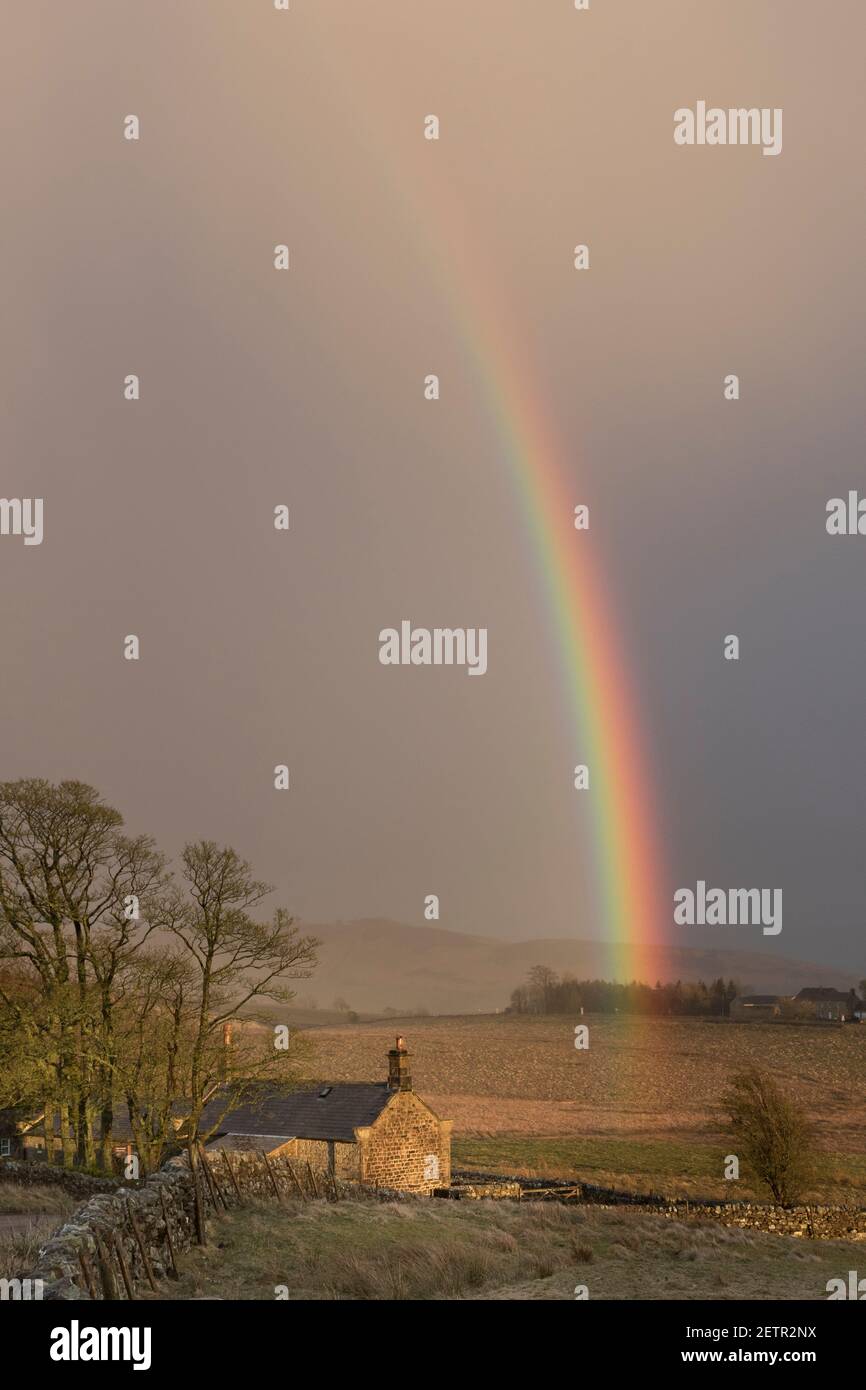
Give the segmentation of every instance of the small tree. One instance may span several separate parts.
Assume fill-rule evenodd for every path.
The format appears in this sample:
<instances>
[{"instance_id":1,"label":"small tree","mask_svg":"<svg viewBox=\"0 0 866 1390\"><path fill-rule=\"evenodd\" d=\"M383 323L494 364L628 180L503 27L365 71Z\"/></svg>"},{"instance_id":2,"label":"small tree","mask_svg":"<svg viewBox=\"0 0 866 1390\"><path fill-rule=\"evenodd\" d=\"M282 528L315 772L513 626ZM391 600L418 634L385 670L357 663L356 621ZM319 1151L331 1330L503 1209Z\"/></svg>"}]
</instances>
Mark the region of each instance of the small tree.
<instances>
[{"instance_id":1,"label":"small tree","mask_svg":"<svg viewBox=\"0 0 866 1390\"><path fill-rule=\"evenodd\" d=\"M194 1180L196 1230L199 1243L205 1244L204 1218L199 1177L199 1149L226 1113L249 1098L261 1080L281 1073L288 1082L299 1049L275 1050L273 1035L238 1031L229 1069L227 1055L233 1023L244 1018L256 1022L256 1009L269 1000L287 1004L295 997L289 981L309 977L316 962L317 939L300 935L287 911L278 907L266 923L251 914L272 890L270 885L254 879L250 865L229 847L221 848L213 841L202 841L183 848L183 888L164 912L163 924L174 936L180 959L184 959L193 979L192 1010L183 1004L179 1017L184 1044L173 1058L174 1077L187 1101L184 1129L188 1159ZM205 1106L212 1100L210 1122L203 1121ZM172 1020L168 1037L175 1036Z\"/></svg>"},{"instance_id":2,"label":"small tree","mask_svg":"<svg viewBox=\"0 0 866 1390\"><path fill-rule=\"evenodd\" d=\"M790 1205L795 1201L810 1173L812 1165L812 1128L801 1107L783 1094L769 1074L756 1067L750 1067L732 1077L722 1102L729 1114L729 1129L747 1162L757 1177L770 1191L775 1201L782 1205Z\"/></svg>"},{"instance_id":3,"label":"small tree","mask_svg":"<svg viewBox=\"0 0 866 1390\"><path fill-rule=\"evenodd\" d=\"M558 983L558 976L552 969L543 965L535 965L528 972L530 1007L532 1012L545 1014L553 1012L552 1005L554 988Z\"/></svg>"}]
</instances>

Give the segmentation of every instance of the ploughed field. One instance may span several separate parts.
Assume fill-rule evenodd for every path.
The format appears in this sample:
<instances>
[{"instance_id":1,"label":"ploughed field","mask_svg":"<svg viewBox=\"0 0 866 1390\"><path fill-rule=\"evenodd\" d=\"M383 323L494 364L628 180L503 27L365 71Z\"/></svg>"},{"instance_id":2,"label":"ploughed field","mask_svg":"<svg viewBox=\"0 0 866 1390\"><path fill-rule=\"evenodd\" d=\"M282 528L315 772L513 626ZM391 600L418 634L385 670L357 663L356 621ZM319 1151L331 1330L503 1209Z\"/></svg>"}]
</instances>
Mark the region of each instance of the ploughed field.
<instances>
[{"instance_id":1,"label":"ploughed field","mask_svg":"<svg viewBox=\"0 0 866 1390\"><path fill-rule=\"evenodd\" d=\"M815 1199L866 1202L866 1025L827 1028L778 1024L744 1024L693 1019L647 1019L597 1015L584 1017L481 1016L408 1018L309 1029L306 1035L314 1048L310 1074L329 1080L366 1080L385 1076L385 1053L399 1030L411 1052L414 1089L443 1117L454 1119L454 1165L494 1171L572 1177L647 1191L727 1197L762 1195L745 1174L739 1184L722 1181L723 1159L731 1150L720 1100L732 1073L751 1063L768 1069L785 1091L803 1105L817 1126L822 1162L808 1195ZM589 1026L589 1050L574 1049L574 1026L579 1021Z\"/></svg>"}]
</instances>

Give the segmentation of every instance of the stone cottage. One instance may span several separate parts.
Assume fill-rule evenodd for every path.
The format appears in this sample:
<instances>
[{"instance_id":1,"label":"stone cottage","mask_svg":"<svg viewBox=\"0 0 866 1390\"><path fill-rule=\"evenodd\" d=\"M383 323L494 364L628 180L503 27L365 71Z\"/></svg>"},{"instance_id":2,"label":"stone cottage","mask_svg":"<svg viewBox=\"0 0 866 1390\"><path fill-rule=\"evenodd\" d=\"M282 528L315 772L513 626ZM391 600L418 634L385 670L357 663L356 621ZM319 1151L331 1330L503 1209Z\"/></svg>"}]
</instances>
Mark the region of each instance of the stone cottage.
<instances>
[{"instance_id":1,"label":"stone cottage","mask_svg":"<svg viewBox=\"0 0 866 1390\"><path fill-rule=\"evenodd\" d=\"M388 1052L388 1080L379 1082L316 1084L283 1094L266 1087L258 1097L220 1117L220 1099L215 1097L202 1116L201 1131L214 1127L206 1149L257 1150L310 1163L314 1169L325 1170L340 1179L425 1194L450 1183L452 1122L440 1119L412 1089L410 1056L401 1037L397 1037L395 1047Z\"/></svg>"},{"instance_id":2,"label":"stone cottage","mask_svg":"<svg viewBox=\"0 0 866 1390\"><path fill-rule=\"evenodd\" d=\"M794 1006L799 1016L815 1018L826 1021L848 1022L855 1018L855 1012L861 1003L853 989L845 993L833 988L815 987L801 989L794 999Z\"/></svg>"}]
</instances>

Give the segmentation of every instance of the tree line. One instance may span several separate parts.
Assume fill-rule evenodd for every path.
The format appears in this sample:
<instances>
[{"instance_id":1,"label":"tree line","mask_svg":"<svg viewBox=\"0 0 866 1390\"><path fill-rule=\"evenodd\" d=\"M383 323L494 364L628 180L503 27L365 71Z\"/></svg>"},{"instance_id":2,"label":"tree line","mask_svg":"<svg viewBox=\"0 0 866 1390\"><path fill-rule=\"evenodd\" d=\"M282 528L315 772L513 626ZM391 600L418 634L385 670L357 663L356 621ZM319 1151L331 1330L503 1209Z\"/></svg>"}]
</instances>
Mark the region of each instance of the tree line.
<instances>
[{"instance_id":1,"label":"tree line","mask_svg":"<svg viewBox=\"0 0 866 1390\"><path fill-rule=\"evenodd\" d=\"M77 781L22 780L0 784L0 1107L38 1116L49 1160L57 1148L63 1166L112 1171L116 1107L128 1115L142 1173L157 1168L169 1146L182 1142L195 1169L200 1144L225 1114L265 1082L290 1084L296 1078L301 1048L286 1026L273 1027L273 1005L293 999L290 981L311 975L318 942L301 934L283 907L263 913L262 902L273 890L234 849L205 840L187 844L173 866L149 835L127 835L121 815L92 787Z\"/></svg>"},{"instance_id":2,"label":"tree line","mask_svg":"<svg viewBox=\"0 0 866 1390\"><path fill-rule=\"evenodd\" d=\"M599 979L579 979L567 973L560 976L548 967L536 965L528 972L527 983L519 986L512 992L507 1012L522 1014L574 1014L582 1010L592 1013L621 1013L653 1016L690 1015L729 1016L731 1002L741 991L736 981L719 978L708 984L702 981L663 983L659 981L653 986L635 981L623 984Z\"/></svg>"}]
</instances>

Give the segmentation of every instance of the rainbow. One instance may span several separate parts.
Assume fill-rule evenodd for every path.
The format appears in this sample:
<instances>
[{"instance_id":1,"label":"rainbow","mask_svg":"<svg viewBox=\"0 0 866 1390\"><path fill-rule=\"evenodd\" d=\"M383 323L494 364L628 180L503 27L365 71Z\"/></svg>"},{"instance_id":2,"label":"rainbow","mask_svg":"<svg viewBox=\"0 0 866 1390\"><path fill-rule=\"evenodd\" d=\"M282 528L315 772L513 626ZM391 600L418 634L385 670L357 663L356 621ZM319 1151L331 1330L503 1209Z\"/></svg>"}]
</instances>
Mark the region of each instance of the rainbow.
<instances>
[{"instance_id":1,"label":"rainbow","mask_svg":"<svg viewBox=\"0 0 866 1390\"><path fill-rule=\"evenodd\" d=\"M573 509L579 501L564 465L564 449L555 432L530 363L519 360L505 345L521 342L494 296L480 301L481 274L477 267L458 278L461 317L472 304L472 330L463 334L464 349L485 392L522 518L527 526L558 663L567 722L575 732L573 764L586 763L590 770L590 789L593 805L598 900L606 948L606 976L621 981L636 979L652 984L658 971L663 921L664 863L644 737L601 568L592 551L591 532L575 530Z\"/></svg>"},{"instance_id":2,"label":"rainbow","mask_svg":"<svg viewBox=\"0 0 866 1390\"><path fill-rule=\"evenodd\" d=\"M574 754L564 773L580 762L590 767L590 790L574 796L592 796L597 901L605 948L605 978L652 984L664 968L666 871L646 743L600 563L592 550L591 532L574 529L574 507L581 502L565 466L566 449L557 435L532 363L518 356L521 328L510 319L505 295L490 278L489 257L470 252L466 226L454 216L452 228L445 213L454 200L439 196L435 213L426 206L440 239L428 261L438 266L438 282L459 328L463 353L486 399L519 511L528 531L550 635L560 671L565 718L574 735ZM412 205L413 220L419 223L419 207ZM416 227L430 246L430 233Z\"/></svg>"},{"instance_id":3,"label":"rainbow","mask_svg":"<svg viewBox=\"0 0 866 1390\"><path fill-rule=\"evenodd\" d=\"M377 87L370 83L360 101L351 103L351 128L364 152L377 151L370 170L388 186L393 204L401 205L416 242L424 246L426 264L437 267L439 285L459 329L463 351L486 397L519 508L529 532L553 646L558 658L566 721L574 736L574 754L565 765L564 776L579 762L590 768L590 791L593 807L597 898L606 952L606 978L655 982L664 941L662 923L671 920L663 905L666 876L646 743L601 568L588 533L574 528L575 497L565 464L566 450L556 434L531 362L521 360L515 347L522 337L507 317L506 299L499 284L489 281L489 255L470 252L466 225L450 191L442 185L432 196L419 185L435 178L435 151L414 149L427 156L423 181L415 165L410 179L405 162L387 158L390 133ZM318 56L339 66L339 79L331 88L346 95L366 65L341 61L341 47L324 38Z\"/></svg>"}]
</instances>

